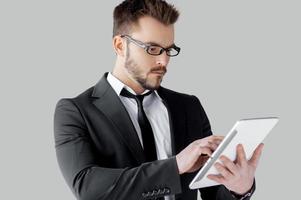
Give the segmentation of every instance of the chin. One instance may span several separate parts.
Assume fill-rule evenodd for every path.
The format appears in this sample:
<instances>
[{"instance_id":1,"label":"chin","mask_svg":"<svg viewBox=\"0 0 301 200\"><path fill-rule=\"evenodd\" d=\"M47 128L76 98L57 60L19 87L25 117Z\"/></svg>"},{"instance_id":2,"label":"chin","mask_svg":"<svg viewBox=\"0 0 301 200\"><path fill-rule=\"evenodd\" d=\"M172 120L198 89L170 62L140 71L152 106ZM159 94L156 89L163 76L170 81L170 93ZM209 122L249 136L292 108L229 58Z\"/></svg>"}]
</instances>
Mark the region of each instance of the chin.
<instances>
[{"instance_id":1,"label":"chin","mask_svg":"<svg viewBox=\"0 0 301 200\"><path fill-rule=\"evenodd\" d=\"M161 85L161 81L158 83L150 84L146 84L146 89L153 90L157 90Z\"/></svg>"},{"instance_id":2,"label":"chin","mask_svg":"<svg viewBox=\"0 0 301 200\"><path fill-rule=\"evenodd\" d=\"M156 90L161 86L162 78L163 77L151 77L149 76L145 79L140 79L140 81L138 81L143 88L145 89L152 90Z\"/></svg>"}]
</instances>

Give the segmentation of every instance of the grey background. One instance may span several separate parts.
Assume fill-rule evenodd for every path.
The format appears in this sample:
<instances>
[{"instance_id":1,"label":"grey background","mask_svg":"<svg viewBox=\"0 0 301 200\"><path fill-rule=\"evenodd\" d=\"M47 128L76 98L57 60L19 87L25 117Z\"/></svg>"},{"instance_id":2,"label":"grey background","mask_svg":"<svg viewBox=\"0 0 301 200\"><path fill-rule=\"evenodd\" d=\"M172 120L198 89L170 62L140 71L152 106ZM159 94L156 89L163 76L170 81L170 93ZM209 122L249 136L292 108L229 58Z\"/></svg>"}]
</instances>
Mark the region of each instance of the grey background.
<instances>
[{"instance_id":1,"label":"grey background","mask_svg":"<svg viewBox=\"0 0 301 200\"><path fill-rule=\"evenodd\" d=\"M226 134L237 119L250 117L271 116L280 116L280 123L266 139L264 153L257 171L257 191L252 199L297 199L300 176L300 157L298 153L300 144L300 65L301 41L300 21L301 17L299 1L288 0L284 1L275 0L195 1L172 1L182 13L176 28L176 43L183 48L181 54L171 61L163 85L178 91L193 94L199 97L210 118L213 130L217 134ZM115 59L111 44L112 20L112 9L121 1L69 1L65 0L41 1L7 1L0 1L0 78L1 100L0 108L1 126L0 152L1 158L0 199L74 199L63 179L56 162L52 128L54 107L59 98L74 96L96 83L103 73L112 69Z\"/></svg>"}]
</instances>

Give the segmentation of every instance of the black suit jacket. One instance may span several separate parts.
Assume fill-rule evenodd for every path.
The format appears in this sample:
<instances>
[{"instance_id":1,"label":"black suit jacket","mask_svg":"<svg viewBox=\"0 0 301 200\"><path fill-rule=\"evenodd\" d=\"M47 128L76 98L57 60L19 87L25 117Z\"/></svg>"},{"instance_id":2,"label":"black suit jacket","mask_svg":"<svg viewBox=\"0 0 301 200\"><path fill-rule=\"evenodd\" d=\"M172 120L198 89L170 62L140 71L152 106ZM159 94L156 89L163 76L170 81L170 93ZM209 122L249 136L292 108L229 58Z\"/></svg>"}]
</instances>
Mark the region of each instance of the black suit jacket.
<instances>
[{"instance_id":1,"label":"black suit jacket","mask_svg":"<svg viewBox=\"0 0 301 200\"><path fill-rule=\"evenodd\" d=\"M191 190L187 187L196 173L179 175L175 156L167 159L153 162L145 162L143 150L132 122L124 106L113 89L107 81L106 73L98 83L75 98L67 99L61 99L57 104L54 119L54 128L55 144L58 162L63 175L67 183L77 198L81 200L119 200L154 199L163 195L174 194L178 200L197 200L197 190ZM174 156L195 140L211 135L211 128L207 117L198 99L194 96L179 93L160 87L157 92L163 100L168 110L170 121L172 145L172 152ZM203 200L232 200L233 198L228 190L223 185L200 189Z\"/></svg>"}]
</instances>

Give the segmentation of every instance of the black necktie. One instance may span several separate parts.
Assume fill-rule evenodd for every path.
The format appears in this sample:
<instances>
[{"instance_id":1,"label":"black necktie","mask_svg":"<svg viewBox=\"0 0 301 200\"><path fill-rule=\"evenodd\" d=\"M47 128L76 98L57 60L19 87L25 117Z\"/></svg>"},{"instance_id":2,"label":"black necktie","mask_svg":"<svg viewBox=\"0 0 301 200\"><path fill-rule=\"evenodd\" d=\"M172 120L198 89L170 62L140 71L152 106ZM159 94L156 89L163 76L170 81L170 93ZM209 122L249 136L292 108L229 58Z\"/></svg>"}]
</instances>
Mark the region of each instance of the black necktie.
<instances>
[{"instance_id":1,"label":"black necktie","mask_svg":"<svg viewBox=\"0 0 301 200\"><path fill-rule=\"evenodd\" d=\"M120 94L121 95L126 97L135 99L137 103L138 107L138 121L141 131L142 138L143 142L144 152L146 157L146 161L152 161L157 160L156 148L155 143L153 132L149 121L144 111L143 106L143 98L148 95L152 93L152 91L147 92L146 94L140 95L134 95L124 88L123 88Z\"/></svg>"}]
</instances>

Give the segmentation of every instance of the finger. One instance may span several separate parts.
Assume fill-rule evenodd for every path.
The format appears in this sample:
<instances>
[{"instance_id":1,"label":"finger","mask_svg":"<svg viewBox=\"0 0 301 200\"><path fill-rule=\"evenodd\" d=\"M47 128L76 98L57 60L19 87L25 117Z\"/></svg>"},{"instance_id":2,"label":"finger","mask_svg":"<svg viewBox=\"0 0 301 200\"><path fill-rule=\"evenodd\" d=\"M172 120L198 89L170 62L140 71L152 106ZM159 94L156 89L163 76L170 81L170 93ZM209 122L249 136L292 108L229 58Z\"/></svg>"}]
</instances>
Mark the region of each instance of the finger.
<instances>
[{"instance_id":1,"label":"finger","mask_svg":"<svg viewBox=\"0 0 301 200\"><path fill-rule=\"evenodd\" d=\"M195 141L195 144L201 147L208 146L208 143L210 140L208 137L206 138L199 139Z\"/></svg>"},{"instance_id":2,"label":"finger","mask_svg":"<svg viewBox=\"0 0 301 200\"><path fill-rule=\"evenodd\" d=\"M211 135L212 136L208 136L203 139L205 139L209 141L219 140L223 140L225 136Z\"/></svg>"},{"instance_id":3,"label":"finger","mask_svg":"<svg viewBox=\"0 0 301 200\"><path fill-rule=\"evenodd\" d=\"M218 142L220 143L224 138L226 136L220 136L214 135L211 139L211 141Z\"/></svg>"},{"instance_id":4,"label":"finger","mask_svg":"<svg viewBox=\"0 0 301 200\"><path fill-rule=\"evenodd\" d=\"M257 166L262 153L264 145L263 143L262 143L258 145L253 154L250 160L249 161L249 162L252 166L256 168Z\"/></svg>"},{"instance_id":5,"label":"finger","mask_svg":"<svg viewBox=\"0 0 301 200\"><path fill-rule=\"evenodd\" d=\"M209 156L213 155L212 154L212 152L210 148L206 147L200 147L198 150L199 155L205 154Z\"/></svg>"},{"instance_id":6,"label":"finger","mask_svg":"<svg viewBox=\"0 0 301 200\"><path fill-rule=\"evenodd\" d=\"M204 154L205 155L201 155L196 162L196 164L194 165L199 166L203 166L207 161L210 157L209 156Z\"/></svg>"},{"instance_id":7,"label":"finger","mask_svg":"<svg viewBox=\"0 0 301 200\"><path fill-rule=\"evenodd\" d=\"M219 146L222 141L223 140L215 140L215 143Z\"/></svg>"},{"instance_id":8,"label":"finger","mask_svg":"<svg viewBox=\"0 0 301 200\"><path fill-rule=\"evenodd\" d=\"M226 179L230 179L233 175L226 167L221 164L217 162L217 163L214 164L214 165L219 173Z\"/></svg>"},{"instance_id":9,"label":"finger","mask_svg":"<svg viewBox=\"0 0 301 200\"><path fill-rule=\"evenodd\" d=\"M199 139L195 141L197 144L205 146L209 142L217 143L218 144L223 140L224 136L220 136L212 135L210 136L208 136L204 138Z\"/></svg>"},{"instance_id":10,"label":"finger","mask_svg":"<svg viewBox=\"0 0 301 200\"><path fill-rule=\"evenodd\" d=\"M225 156L221 156L220 159L223 165L234 175L238 173L238 168L234 163L234 162L229 159L229 158Z\"/></svg>"},{"instance_id":11,"label":"finger","mask_svg":"<svg viewBox=\"0 0 301 200\"><path fill-rule=\"evenodd\" d=\"M225 181L224 177L221 175L220 174L218 175L209 174L207 177L209 179L221 184L223 184Z\"/></svg>"},{"instance_id":12,"label":"finger","mask_svg":"<svg viewBox=\"0 0 301 200\"><path fill-rule=\"evenodd\" d=\"M247 161L245 152L242 144L238 144L240 145L237 145L237 163L241 164L242 165L248 164L247 163Z\"/></svg>"},{"instance_id":13,"label":"finger","mask_svg":"<svg viewBox=\"0 0 301 200\"><path fill-rule=\"evenodd\" d=\"M208 144L209 148L213 151L215 151L217 149L218 145L219 144L213 143L209 141Z\"/></svg>"},{"instance_id":14,"label":"finger","mask_svg":"<svg viewBox=\"0 0 301 200\"><path fill-rule=\"evenodd\" d=\"M220 135L213 135L215 139L219 139L223 140L225 137L226 136Z\"/></svg>"},{"instance_id":15,"label":"finger","mask_svg":"<svg viewBox=\"0 0 301 200\"><path fill-rule=\"evenodd\" d=\"M208 143L211 143L217 145L215 146L219 146L219 145L222 141L224 138L224 136L215 136L209 139L211 140L208 140Z\"/></svg>"}]
</instances>

